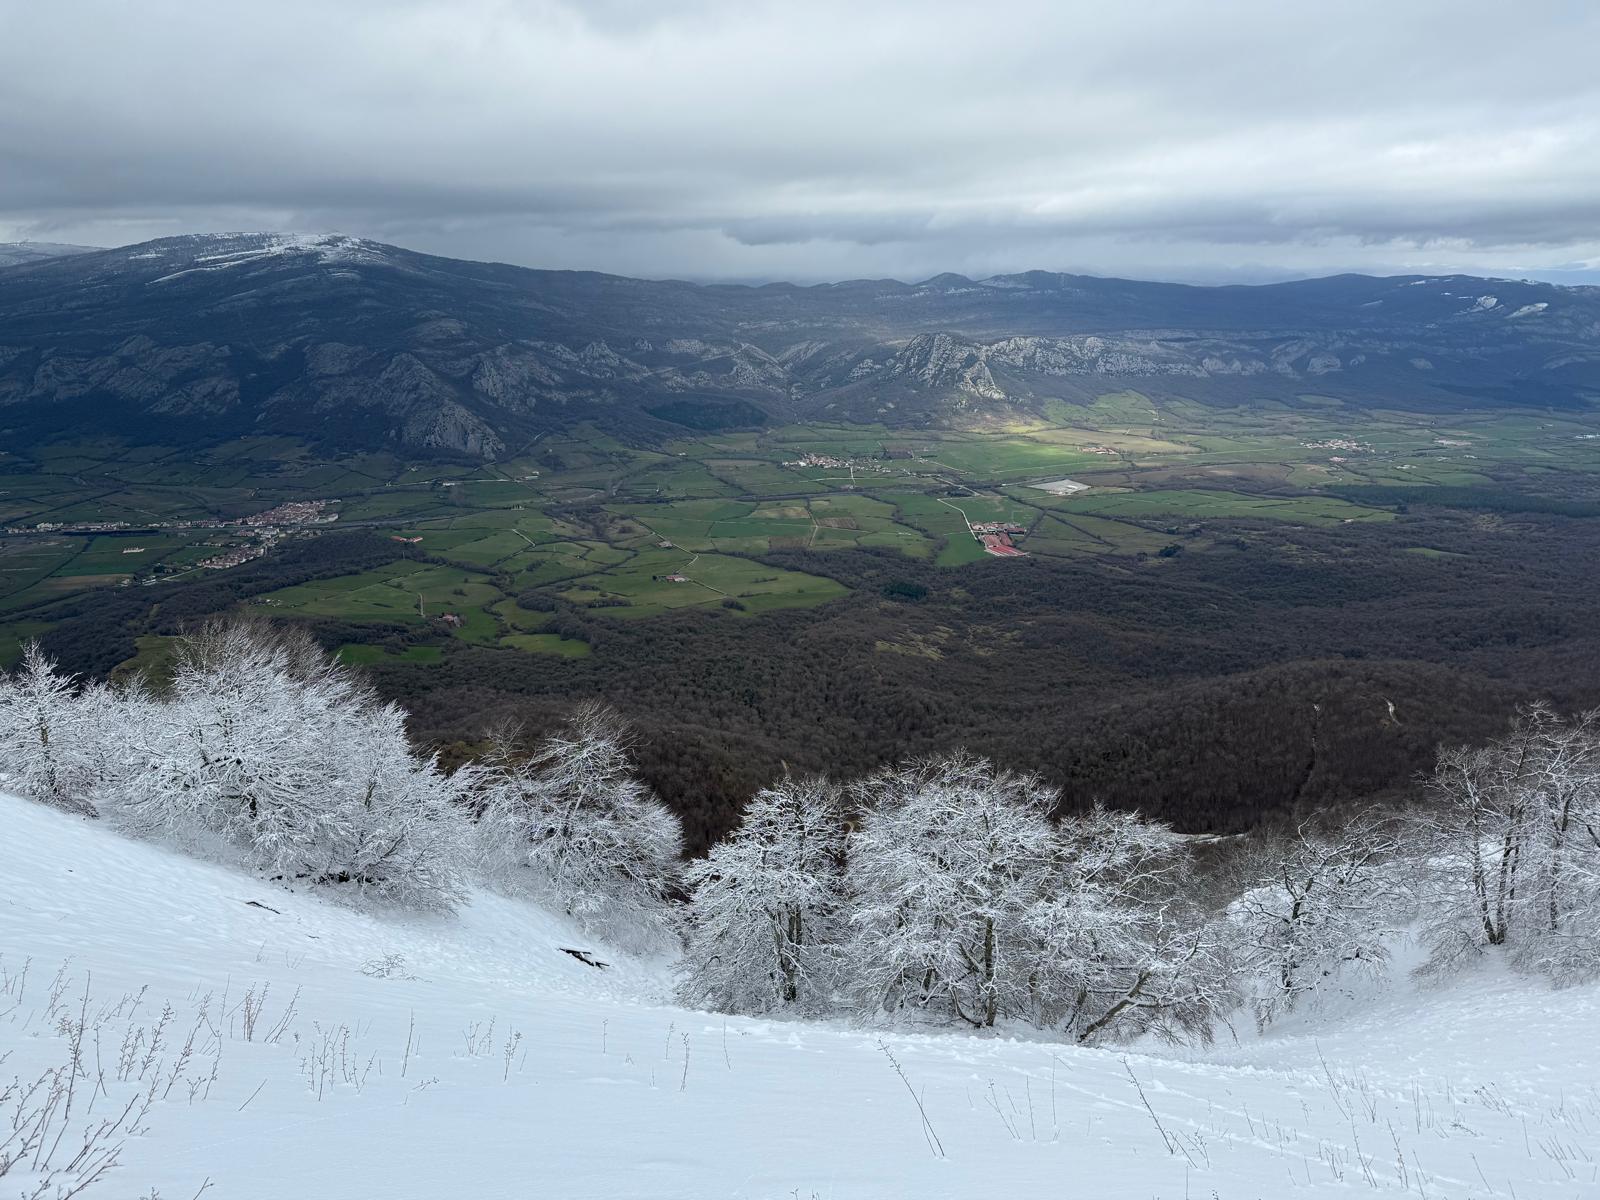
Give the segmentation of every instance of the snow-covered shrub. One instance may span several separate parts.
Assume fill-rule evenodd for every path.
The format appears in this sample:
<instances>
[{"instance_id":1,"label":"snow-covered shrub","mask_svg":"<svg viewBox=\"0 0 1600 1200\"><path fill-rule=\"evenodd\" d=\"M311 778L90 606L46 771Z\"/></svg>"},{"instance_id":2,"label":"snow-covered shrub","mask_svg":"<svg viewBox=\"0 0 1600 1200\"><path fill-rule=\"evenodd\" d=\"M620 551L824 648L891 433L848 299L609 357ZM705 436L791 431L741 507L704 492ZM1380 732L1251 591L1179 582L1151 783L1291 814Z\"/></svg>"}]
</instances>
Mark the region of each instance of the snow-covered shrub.
<instances>
[{"instance_id":1,"label":"snow-covered shrub","mask_svg":"<svg viewBox=\"0 0 1600 1200\"><path fill-rule=\"evenodd\" d=\"M503 747L484 771L479 829L480 856L495 882L526 891L615 942L642 947L658 944L667 929L667 898L675 882L682 854L682 830L677 818L634 773L624 723L614 711L596 703L579 706L564 729L539 744L525 760Z\"/></svg>"},{"instance_id":2,"label":"snow-covered shrub","mask_svg":"<svg viewBox=\"0 0 1600 1200\"><path fill-rule=\"evenodd\" d=\"M822 778L785 778L752 797L737 831L687 868L684 879L691 894L687 944L678 994L684 1003L732 1013L757 1013L791 1006L814 1012L825 1004L830 986L842 917L845 836L841 789Z\"/></svg>"},{"instance_id":3,"label":"snow-covered shrub","mask_svg":"<svg viewBox=\"0 0 1600 1200\"><path fill-rule=\"evenodd\" d=\"M0 675L0 770L8 776L7 787L29 798L82 814L96 813L95 796L112 761L123 725L118 721L105 719L110 693L104 688L78 689L75 679L61 674L35 641L25 647L21 663L11 675Z\"/></svg>"},{"instance_id":4,"label":"snow-covered shrub","mask_svg":"<svg viewBox=\"0 0 1600 1200\"><path fill-rule=\"evenodd\" d=\"M1433 970L1445 969L1489 948L1505 947L1514 964L1564 983L1600 974L1600 710L1565 722L1544 704L1523 709L1506 735L1481 748L1443 748L1430 783L1435 802L1418 821L1432 868L1426 934Z\"/></svg>"},{"instance_id":5,"label":"snow-covered shrub","mask_svg":"<svg viewBox=\"0 0 1600 1200\"><path fill-rule=\"evenodd\" d=\"M1241 895L1228 914L1237 936L1235 951L1258 1023L1264 1026L1306 999L1350 976L1380 977L1388 962L1391 942L1401 934L1411 915L1412 894L1397 877L1395 860L1402 842L1377 819L1364 813L1328 830L1315 831L1303 824L1290 833L1263 838L1240 866Z\"/></svg>"},{"instance_id":6,"label":"snow-covered shrub","mask_svg":"<svg viewBox=\"0 0 1600 1200\"><path fill-rule=\"evenodd\" d=\"M403 903L451 905L463 896L466 872L465 811L459 802L471 777L449 778L409 747L400 710L379 703L348 673L307 642L244 624L215 625L179 643L170 699L151 706L134 738L136 767L117 788L115 811L119 821L140 833L232 858L285 883L345 885Z\"/></svg>"}]
</instances>

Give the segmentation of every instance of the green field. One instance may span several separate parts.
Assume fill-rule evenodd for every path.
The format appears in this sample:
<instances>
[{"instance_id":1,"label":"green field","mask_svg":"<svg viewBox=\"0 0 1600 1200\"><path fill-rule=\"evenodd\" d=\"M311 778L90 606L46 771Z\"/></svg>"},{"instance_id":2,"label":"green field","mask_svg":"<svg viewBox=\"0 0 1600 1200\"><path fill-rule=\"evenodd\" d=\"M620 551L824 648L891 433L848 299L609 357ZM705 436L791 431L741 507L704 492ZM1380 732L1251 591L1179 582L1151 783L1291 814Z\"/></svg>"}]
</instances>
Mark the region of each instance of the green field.
<instances>
[{"instance_id":1,"label":"green field","mask_svg":"<svg viewBox=\"0 0 1600 1200\"><path fill-rule=\"evenodd\" d=\"M428 464L381 453L322 458L291 438L244 438L197 454L101 439L0 457L0 523L25 532L0 533L0 663L14 661L22 640L49 631L55 604L91 587L147 588L154 604L169 581L208 577L199 561L251 543L254 534L225 523L288 501L325 500L338 524L406 540L405 558L377 569L278 589L251 599L271 612L319 621L408 625L427 642L401 650L350 643L340 651L347 661L430 663L454 642L534 655L583 656L591 646L548 630L549 606L565 606L597 619L645 619L696 607L745 614L819 605L846 594L844 585L809 566L803 571L771 555L882 550L949 568L1015 569L1017 563L986 556L967 523L1001 520L1022 527L1018 548L1043 558L1118 558L1153 567L1175 547L1198 554L1235 541L1239 525L1336 527L1391 522L1416 501L1508 512L1521 494L1536 511L1584 516L1600 498L1600 414L1482 410L1440 417L1394 408L1359 412L1337 397L1308 394L1298 402L1224 407L1124 390L1082 402L1048 401L1041 417L974 429L910 430L818 422L686 435L656 446L630 446L585 425L544 438L511 461L481 466ZM1057 496L1035 485L1067 478L1087 488ZM117 533L73 531L72 523L124 521ZM160 662L153 643L129 669ZM545 598L536 612L513 602L528 594Z\"/></svg>"},{"instance_id":2,"label":"green field","mask_svg":"<svg viewBox=\"0 0 1600 1200\"><path fill-rule=\"evenodd\" d=\"M564 638L556 634L518 634L501 638L501 644L529 653L554 655L567 658L579 658L589 656L591 649L588 644L580 640Z\"/></svg>"},{"instance_id":3,"label":"green field","mask_svg":"<svg viewBox=\"0 0 1600 1200\"><path fill-rule=\"evenodd\" d=\"M1170 491L1085 495L1063 498L1054 506L1063 512L1089 514L1103 517L1217 519L1255 518L1313 524L1330 524L1360 520L1392 520L1392 511L1363 507L1340 499L1317 496L1279 498L1222 491L1176 490Z\"/></svg>"},{"instance_id":4,"label":"green field","mask_svg":"<svg viewBox=\"0 0 1600 1200\"><path fill-rule=\"evenodd\" d=\"M599 608L619 617L643 617L687 607L722 605L736 611L759 612L776 608L815 605L843 596L847 589L831 579L771 567L745 559L712 554L687 555L677 550L654 549L640 552L626 563L602 573L581 577L559 591L559 596L579 606Z\"/></svg>"}]
</instances>

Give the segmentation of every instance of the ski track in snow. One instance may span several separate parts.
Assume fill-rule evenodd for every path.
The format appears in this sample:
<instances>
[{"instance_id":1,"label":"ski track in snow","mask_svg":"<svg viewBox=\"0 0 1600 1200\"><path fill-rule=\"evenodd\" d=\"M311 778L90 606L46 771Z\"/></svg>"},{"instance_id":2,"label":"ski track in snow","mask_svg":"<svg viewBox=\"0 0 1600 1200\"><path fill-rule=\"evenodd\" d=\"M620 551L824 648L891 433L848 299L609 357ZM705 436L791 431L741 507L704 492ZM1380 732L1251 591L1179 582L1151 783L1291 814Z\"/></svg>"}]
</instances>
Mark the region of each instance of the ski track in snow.
<instances>
[{"instance_id":1,"label":"ski track in snow","mask_svg":"<svg viewBox=\"0 0 1600 1200\"><path fill-rule=\"evenodd\" d=\"M40 806L0 796L0 969L32 960L25 1002L11 1013L0 999L0 1085L61 1061L63 1043L38 1019L57 968L70 960L70 999L88 989L97 1004L149 984L149 1005L187 1011L206 992L238 999L268 983L264 1025L278 1020L297 988L296 1017L277 1044L245 1040L234 1019L211 1098L190 1103L181 1087L151 1111L147 1132L128 1140L120 1165L87 1197L190 1197L209 1178L208 1200L291 1197L696 1198L1082 1197L1086 1200L1388 1196L1546 1200L1600 1197L1600 986L1557 991L1487 970L1427 994L1402 981L1378 996L1344 998L1317 1015L1292 1017L1264 1038L1243 1029L1205 1049L1087 1050L1040 1041L715 1016L671 1007L668 964L618 954L537 907L481 892L457 917L365 913L172 853ZM364 1086L311 1087L303 1067L324 1031L350 1026L350 1057L372 1065ZM884 1051L892 1052L928 1113L929 1132ZM612 965L601 972L561 951L587 948ZM362 972L397 954L388 979Z\"/></svg>"}]
</instances>

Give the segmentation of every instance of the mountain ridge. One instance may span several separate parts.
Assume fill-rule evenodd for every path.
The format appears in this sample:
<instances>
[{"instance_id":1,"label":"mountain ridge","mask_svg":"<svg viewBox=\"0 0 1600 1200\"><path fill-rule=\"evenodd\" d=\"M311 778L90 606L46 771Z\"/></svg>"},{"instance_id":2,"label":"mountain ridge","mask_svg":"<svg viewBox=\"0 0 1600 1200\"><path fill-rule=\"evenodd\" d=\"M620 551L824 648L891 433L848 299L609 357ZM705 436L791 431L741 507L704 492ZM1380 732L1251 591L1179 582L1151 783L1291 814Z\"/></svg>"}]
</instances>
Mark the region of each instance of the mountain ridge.
<instances>
[{"instance_id":1,"label":"mountain ridge","mask_svg":"<svg viewBox=\"0 0 1600 1200\"><path fill-rule=\"evenodd\" d=\"M104 248L63 243L23 241L0 244L0 269L13 265L85 253L91 253Z\"/></svg>"},{"instance_id":2,"label":"mountain ridge","mask_svg":"<svg viewBox=\"0 0 1600 1200\"><path fill-rule=\"evenodd\" d=\"M675 399L704 406L709 422L748 423L751 404L770 420L843 420L903 426L1022 419L1050 404L1138 385L1206 403L1292 402L1309 387L1358 403L1442 410L1492 403L1569 407L1600 397L1600 289L1466 276L1339 276L1268 284L1199 286L1034 271L975 280L948 272L920 282L857 280L820 284L702 284L449 259L339 234L188 235L0 267L0 429L23 447L71 430L216 439L248 432L294 433L338 446L496 459L545 430L595 420L634 440L661 440L677 428L649 411Z\"/></svg>"}]
</instances>

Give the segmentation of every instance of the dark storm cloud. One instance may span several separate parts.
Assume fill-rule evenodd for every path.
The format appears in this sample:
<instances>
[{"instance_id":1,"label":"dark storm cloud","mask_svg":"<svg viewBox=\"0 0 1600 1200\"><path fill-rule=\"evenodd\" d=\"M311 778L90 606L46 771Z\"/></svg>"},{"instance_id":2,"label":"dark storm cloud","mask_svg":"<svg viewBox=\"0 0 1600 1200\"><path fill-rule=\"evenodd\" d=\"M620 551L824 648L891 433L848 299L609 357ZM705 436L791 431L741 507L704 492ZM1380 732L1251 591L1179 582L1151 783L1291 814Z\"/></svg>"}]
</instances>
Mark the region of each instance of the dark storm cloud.
<instances>
[{"instance_id":1,"label":"dark storm cloud","mask_svg":"<svg viewBox=\"0 0 1600 1200\"><path fill-rule=\"evenodd\" d=\"M1590 62L1600 39L1600 8L1584 3L1182 1L1131 3L747 3L290 0L195 3L0 0L0 237L119 242L193 229L334 228L457 255L661 275L804 278L1053 268L1196 278L1366 268L1581 274L1600 265L1600 88Z\"/></svg>"}]
</instances>

